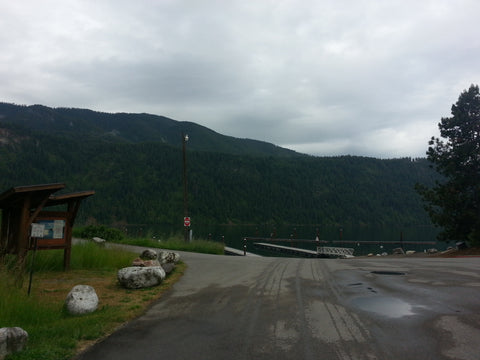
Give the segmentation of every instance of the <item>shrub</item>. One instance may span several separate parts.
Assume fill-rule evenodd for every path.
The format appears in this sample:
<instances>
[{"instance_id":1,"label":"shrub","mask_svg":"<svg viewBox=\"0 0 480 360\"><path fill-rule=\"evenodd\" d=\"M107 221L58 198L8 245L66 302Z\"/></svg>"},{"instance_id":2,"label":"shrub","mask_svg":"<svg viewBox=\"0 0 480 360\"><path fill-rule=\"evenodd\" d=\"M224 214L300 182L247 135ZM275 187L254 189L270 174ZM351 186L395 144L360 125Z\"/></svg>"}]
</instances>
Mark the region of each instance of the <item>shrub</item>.
<instances>
[{"instance_id":1,"label":"shrub","mask_svg":"<svg viewBox=\"0 0 480 360\"><path fill-rule=\"evenodd\" d=\"M112 228L108 228L103 225L91 225L79 228L75 228L73 231L74 236L86 239L90 239L96 237L102 238L108 241L116 242L120 241L124 239L124 234L118 229Z\"/></svg>"}]
</instances>

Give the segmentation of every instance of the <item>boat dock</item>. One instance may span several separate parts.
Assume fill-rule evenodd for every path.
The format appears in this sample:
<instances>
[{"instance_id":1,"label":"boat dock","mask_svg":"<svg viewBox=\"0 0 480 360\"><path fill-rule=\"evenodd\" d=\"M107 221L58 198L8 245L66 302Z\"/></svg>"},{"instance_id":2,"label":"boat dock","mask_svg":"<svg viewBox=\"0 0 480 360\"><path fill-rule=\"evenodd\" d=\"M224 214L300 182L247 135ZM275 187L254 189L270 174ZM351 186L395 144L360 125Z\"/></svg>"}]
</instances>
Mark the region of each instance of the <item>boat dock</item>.
<instances>
[{"instance_id":1,"label":"boat dock","mask_svg":"<svg viewBox=\"0 0 480 360\"><path fill-rule=\"evenodd\" d=\"M318 254L317 251L299 248L277 245L266 243L253 243L253 246L260 249L291 255L303 257L313 258L324 257L328 257L322 254Z\"/></svg>"},{"instance_id":2,"label":"boat dock","mask_svg":"<svg viewBox=\"0 0 480 360\"><path fill-rule=\"evenodd\" d=\"M259 255L241 250L225 246L224 249L224 253L225 255L240 256L255 256L259 257L261 255Z\"/></svg>"}]
</instances>

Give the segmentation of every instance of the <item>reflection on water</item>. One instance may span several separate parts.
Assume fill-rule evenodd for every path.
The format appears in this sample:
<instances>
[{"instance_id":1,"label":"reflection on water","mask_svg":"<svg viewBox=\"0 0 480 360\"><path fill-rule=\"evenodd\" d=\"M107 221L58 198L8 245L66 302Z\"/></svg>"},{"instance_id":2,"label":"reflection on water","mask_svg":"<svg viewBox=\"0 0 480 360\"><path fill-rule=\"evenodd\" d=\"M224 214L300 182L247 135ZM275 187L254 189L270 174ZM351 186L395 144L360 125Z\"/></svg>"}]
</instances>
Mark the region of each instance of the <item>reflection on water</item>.
<instances>
[{"instance_id":1,"label":"reflection on water","mask_svg":"<svg viewBox=\"0 0 480 360\"><path fill-rule=\"evenodd\" d=\"M360 297L353 299L352 304L362 310L376 313L376 314L392 318L399 318L405 316L414 315L413 308L410 304L402 300L396 298L388 297L382 297L374 296L372 297Z\"/></svg>"}]
</instances>

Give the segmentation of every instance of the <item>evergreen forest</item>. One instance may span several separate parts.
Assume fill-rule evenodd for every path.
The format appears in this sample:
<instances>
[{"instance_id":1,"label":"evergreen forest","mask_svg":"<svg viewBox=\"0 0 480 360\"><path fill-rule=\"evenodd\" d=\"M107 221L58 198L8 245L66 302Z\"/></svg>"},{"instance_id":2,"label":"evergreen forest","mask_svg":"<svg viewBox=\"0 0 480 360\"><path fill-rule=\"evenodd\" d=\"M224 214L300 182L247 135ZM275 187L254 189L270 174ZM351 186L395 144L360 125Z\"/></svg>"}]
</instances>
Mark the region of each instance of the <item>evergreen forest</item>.
<instances>
[{"instance_id":1,"label":"evergreen forest","mask_svg":"<svg viewBox=\"0 0 480 360\"><path fill-rule=\"evenodd\" d=\"M183 221L184 203L182 133L188 133L190 138L186 145L188 212L195 224L271 224L368 225L413 226L431 224L420 197L414 189L416 182L431 186L438 176L425 159L379 159L353 156L319 157L304 155L260 141L227 137L192 123L181 122L148 114L108 114L76 109L54 109L41 106L23 106L0 103L0 193L14 186L61 182L67 185L65 192L95 190L95 195L83 201L76 224L103 224L113 226L133 224L160 224L175 227Z\"/></svg>"}]
</instances>

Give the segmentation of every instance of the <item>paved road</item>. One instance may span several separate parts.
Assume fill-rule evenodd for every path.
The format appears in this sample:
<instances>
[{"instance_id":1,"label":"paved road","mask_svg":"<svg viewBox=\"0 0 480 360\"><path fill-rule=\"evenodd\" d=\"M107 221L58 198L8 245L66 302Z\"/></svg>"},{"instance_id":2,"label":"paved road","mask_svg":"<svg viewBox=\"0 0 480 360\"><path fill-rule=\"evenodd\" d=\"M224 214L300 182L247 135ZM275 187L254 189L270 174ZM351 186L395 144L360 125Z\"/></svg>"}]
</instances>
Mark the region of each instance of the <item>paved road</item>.
<instances>
[{"instance_id":1,"label":"paved road","mask_svg":"<svg viewBox=\"0 0 480 360\"><path fill-rule=\"evenodd\" d=\"M145 314L80 356L81 360L100 359L104 360L141 359L324 359L363 359L368 360L441 359L480 360L480 258L444 259L377 258L340 260L237 257L216 256L182 253L188 267L186 274L164 297ZM382 274L386 272L399 272L405 275Z\"/></svg>"}]
</instances>

